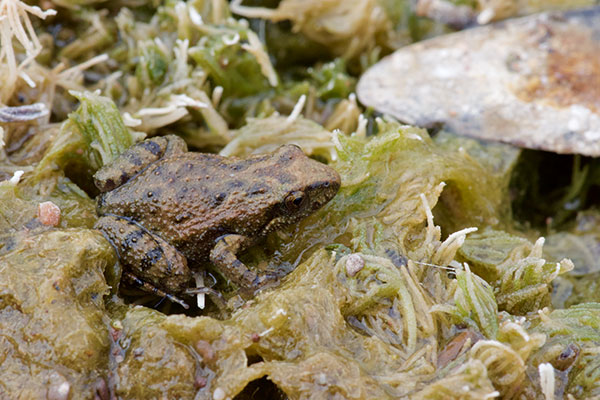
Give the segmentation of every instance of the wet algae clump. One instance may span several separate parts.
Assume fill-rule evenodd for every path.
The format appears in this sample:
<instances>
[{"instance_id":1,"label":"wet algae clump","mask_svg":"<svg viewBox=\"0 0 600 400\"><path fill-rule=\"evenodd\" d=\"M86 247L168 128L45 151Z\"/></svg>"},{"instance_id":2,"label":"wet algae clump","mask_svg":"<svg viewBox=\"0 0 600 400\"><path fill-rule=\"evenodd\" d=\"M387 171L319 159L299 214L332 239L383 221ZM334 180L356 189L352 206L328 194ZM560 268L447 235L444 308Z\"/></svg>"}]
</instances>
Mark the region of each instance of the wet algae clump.
<instances>
[{"instance_id":1,"label":"wet algae clump","mask_svg":"<svg viewBox=\"0 0 600 400\"><path fill-rule=\"evenodd\" d=\"M597 190L596 161L575 158L553 186L544 180L528 186L550 156L518 149L405 126L363 108L352 94L358 75L383 54L419 38L447 31L448 27L417 17L407 4L398 1L320 2L285 0L278 2L171 1L139 3L60 0L43 3L57 10L41 10L17 0L3 0L0 13L0 71L6 79L0 90L0 341L0 398L102 399L187 398L191 399L312 398L384 399L590 397L600 395L598 368L600 308L596 291L597 213L593 206ZM343 183L335 198L311 217L270 236L241 257L252 268L282 275L281 283L246 300L210 265L194 265L204 276L206 308L188 311L120 282L121 267L109 242L96 230L94 172L145 136L178 134L194 149L241 157L274 150L281 144L298 143L307 154L339 171ZM44 214L49 201L60 211L54 219Z\"/></svg>"},{"instance_id":2,"label":"wet algae clump","mask_svg":"<svg viewBox=\"0 0 600 400\"><path fill-rule=\"evenodd\" d=\"M93 391L94 383L103 381L108 374L110 343L104 299L109 290L104 277L104 269L115 261L112 249L97 231L75 228L45 232L24 239L10 251L0 256L1 305L0 322L3 373L0 377L2 398L42 398L63 393L72 393L74 398L86 398Z\"/></svg>"}]
</instances>

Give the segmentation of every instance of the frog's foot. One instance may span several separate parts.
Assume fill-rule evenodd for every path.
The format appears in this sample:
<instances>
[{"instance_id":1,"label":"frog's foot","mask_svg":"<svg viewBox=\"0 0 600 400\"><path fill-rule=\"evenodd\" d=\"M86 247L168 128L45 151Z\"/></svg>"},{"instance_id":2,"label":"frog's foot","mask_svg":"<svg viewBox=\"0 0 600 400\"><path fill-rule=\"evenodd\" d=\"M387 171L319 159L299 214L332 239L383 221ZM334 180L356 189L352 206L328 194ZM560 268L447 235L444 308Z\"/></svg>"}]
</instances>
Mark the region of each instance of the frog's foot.
<instances>
[{"instance_id":1,"label":"frog's foot","mask_svg":"<svg viewBox=\"0 0 600 400\"><path fill-rule=\"evenodd\" d=\"M182 300L175 296L171 294L167 293L162 290L157 288L149 283L143 281L131 273L125 272L122 277L131 284L147 292L151 293L160 297L164 297L172 302L181 305L184 309L189 309L189 305Z\"/></svg>"},{"instance_id":2,"label":"frog's foot","mask_svg":"<svg viewBox=\"0 0 600 400\"><path fill-rule=\"evenodd\" d=\"M229 311L228 308L227 303L221 293L209 287L198 287L196 288L192 288L186 289L183 293L191 296L201 294L207 294L213 303L218 307L221 312Z\"/></svg>"},{"instance_id":3,"label":"frog's foot","mask_svg":"<svg viewBox=\"0 0 600 400\"><path fill-rule=\"evenodd\" d=\"M263 272L265 273L258 274L249 289L255 291L269 287L275 286L278 282L278 277L275 273L269 272Z\"/></svg>"},{"instance_id":4,"label":"frog's foot","mask_svg":"<svg viewBox=\"0 0 600 400\"><path fill-rule=\"evenodd\" d=\"M242 235L232 234L229 235L225 235L219 238L216 243L210 254L210 260L225 276L228 279L239 286L245 297L250 297L258 290L276 283L278 279L276 275L271 273L267 273L259 274L251 270L235 256L235 255L249 243L253 240Z\"/></svg>"},{"instance_id":5,"label":"frog's foot","mask_svg":"<svg viewBox=\"0 0 600 400\"><path fill-rule=\"evenodd\" d=\"M156 137L144 140L132 146L120 155L113 161L99 169L94 176L94 182L98 189L103 193L110 191L120 186L126 182L132 177L152 163L162 158L173 154L182 153L187 151L187 145L182 139L174 135L168 135L163 137Z\"/></svg>"}]
</instances>

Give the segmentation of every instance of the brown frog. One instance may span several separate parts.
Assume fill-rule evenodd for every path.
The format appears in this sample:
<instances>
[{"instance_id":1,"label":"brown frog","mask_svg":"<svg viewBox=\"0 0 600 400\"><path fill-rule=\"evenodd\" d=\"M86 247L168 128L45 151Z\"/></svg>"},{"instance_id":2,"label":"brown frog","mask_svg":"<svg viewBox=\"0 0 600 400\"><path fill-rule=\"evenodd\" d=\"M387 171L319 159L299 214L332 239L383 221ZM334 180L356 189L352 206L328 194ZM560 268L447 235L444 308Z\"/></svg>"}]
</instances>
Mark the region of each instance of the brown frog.
<instances>
[{"instance_id":1,"label":"brown frog","mask_svg":"<svg viewBox=\"0 0 600 400\"><path fill-rule=\"evenodd\" d=\"M186 306L178 297L189 287L192 276L186 260L197 262L211 261L223 275L248 294L277 279L274 275L257 274L237 259L236 254L246 249L271 232L297 222L321 207L335 196L340 186L340 175L331 168L307 157L297 145L284 145L271 154L257 155L242 159L187 151L187 146L181 138L174 135L149 139L134 145L111 163L100 169L94 176L95 183L102 193L98 197L97 211L101 217L96 225L113 244L123 265L123 277L138 286Z\"/></svg>"}]
</instances>

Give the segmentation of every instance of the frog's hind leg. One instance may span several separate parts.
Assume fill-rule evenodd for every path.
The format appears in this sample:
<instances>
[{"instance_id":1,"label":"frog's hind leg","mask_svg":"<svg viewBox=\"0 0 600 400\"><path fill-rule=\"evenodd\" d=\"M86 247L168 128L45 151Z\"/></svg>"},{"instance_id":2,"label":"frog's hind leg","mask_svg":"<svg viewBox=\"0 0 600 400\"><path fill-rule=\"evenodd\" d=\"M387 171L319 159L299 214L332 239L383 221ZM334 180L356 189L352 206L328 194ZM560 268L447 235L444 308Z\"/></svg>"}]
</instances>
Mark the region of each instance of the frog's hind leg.
<instances>
[{"instance_id":1,"label":"frog's hind leg","mask_svg":"<svg viewBox=\"0 0 600 400\"><path fill-rule=\"evenodd\" d=\"M157 296L165 298L171 301L180 305L185 309L189 309L189 305L182 300L175 296L171 294L167 293L160 289L159 289L147 282L143 281L130 272L123 272L123 278L131 284L145 291L153 294Z\"/></svg>"},{"instance_id":2,"label":"frog's hind leg","mask_svg":"<svg viewBox=\"0 0 600 400\"><path fill-rule=\"evenodd\" d=\"M147 291L166 297L170 300L180 304L185 304L171 293L182 293L189 285L192 275L188 267L186 258L174 247L161 238L151 233L141 226L123 217L108 215L101 218L97 221L95 228L100 230L111 243L117 252L124 271L123 276Z\"/></svg>"},{"instance_id":3,"label":"frog's hind leg","mask_svg":"<svg viewBox=\"0 0 600 400\"><path fill-rule=\"evenodd\" d=\"M174 135L169 135L162 137L156 137L144 140L132 146L110 163L104 166L97 171L94 176L94 182L97 188L103 193L114 189L120 186L152 163L166 156L181 153L187 151L187 145L182 139Z\"/></svg>"}]
</instances>

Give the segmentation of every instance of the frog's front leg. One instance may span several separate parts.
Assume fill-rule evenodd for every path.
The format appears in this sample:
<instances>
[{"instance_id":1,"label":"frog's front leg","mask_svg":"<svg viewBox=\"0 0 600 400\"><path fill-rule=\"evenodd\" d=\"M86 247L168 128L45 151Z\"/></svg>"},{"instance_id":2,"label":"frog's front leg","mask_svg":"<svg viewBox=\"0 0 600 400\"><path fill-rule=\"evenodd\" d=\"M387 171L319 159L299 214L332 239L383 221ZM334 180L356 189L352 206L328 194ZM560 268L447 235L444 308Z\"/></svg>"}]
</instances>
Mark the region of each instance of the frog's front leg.
<instances>
[{"instance_id":1,"label":"frog's front leg","mask_svg":"<svg viewBox=\"0 0 600 400\"><path fill-rule=\"evenodd\" d=\"M172 295L177 294L188 288L192 275L187 265L187 260L178 250L161 238L151 233L139 225L122 217L108 215L101 218L97 221L95 228L101 230L105 236L112 244L118 253L119 259L123 266L123 274L126 279L145 290L168 298L185 306L184 302Z\"/></svg>"},{"instance_id":2,"label":"frog's front leg","mask_svg":"<svg viewBox=\"0 0 600 400\"><path fill-rule=\"evenodd\" d=\"M276 275L269 273L258 274L250 269L237 258L236 254L243 249L247 248L249 244L253 242L253 239L239 234L228 234L218 238L216 242L215 247L211 250L210 257L211 262L224 274L226 278L238 285L244 293L250 295L256 290L266 285L277 281Z\"/></svg>"},{"instance_id":3,"label":"frog's front leg","mask_svg":"<svg viewBox=\"0 0 600 400\"><path fill-rule=\"evenodd\" d=\"M94 176L94 182L97 188L103 193L115 189L123 184L150 164L166 156L186 152L187 148L185 141L179 137L174 135L169 135L162 137L156 137L144 140L132 146L110 163L104 166L97 171Z\"/></svg>"}]
</instances>

